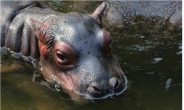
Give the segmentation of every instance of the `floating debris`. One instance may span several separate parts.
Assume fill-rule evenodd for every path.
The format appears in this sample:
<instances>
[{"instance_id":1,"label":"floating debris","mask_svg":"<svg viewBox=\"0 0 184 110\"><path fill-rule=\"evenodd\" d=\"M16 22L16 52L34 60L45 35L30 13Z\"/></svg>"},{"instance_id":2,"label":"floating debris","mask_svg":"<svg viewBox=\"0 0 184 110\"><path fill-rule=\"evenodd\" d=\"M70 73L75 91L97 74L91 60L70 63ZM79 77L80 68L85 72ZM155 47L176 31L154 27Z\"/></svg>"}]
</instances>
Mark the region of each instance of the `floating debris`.
<instances>
[{"instance_id":1,"label":"floating debris","mask_svg":"<svg viewBox=\"0 0 184 110\"><path fill-rule=\"evenodd\" d=\"M153 58L152 63L154 64L158 63L162 60L164 59L162 58Z\"/></svg>"},{"instance_id":2,"label":"floating debris","mask_svg":"<svg viewBox=\"0 0 184 110\"><path fill-rule=\"evenodd\" d=\"M165 84L166 84L165 89L167 90L171 87L172 79L171 78L167 79L167 80Z\"/></svg>"}]
</instances>

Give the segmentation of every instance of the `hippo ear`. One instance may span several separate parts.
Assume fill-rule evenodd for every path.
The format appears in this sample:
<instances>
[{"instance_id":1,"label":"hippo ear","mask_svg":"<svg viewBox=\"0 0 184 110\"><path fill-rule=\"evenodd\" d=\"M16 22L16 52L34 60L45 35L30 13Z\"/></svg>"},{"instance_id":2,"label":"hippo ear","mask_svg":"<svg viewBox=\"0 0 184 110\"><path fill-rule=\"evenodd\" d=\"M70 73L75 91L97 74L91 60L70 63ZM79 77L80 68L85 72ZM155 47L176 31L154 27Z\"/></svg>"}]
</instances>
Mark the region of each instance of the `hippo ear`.
<instances>
[{"instance_id":1,"label":"hippo ear","mask_svg":"<svg viewBox=\"0 0 184 110\"><path fill-rule=\"evenodd\" d=\"M96 9L91 16L99 21L100 24L102 24L102 18L106 9L107 9L107 4L108 3L104 2L100 4Z\"/></svg>"},{"instance_id":2,"label":"hippo ear","mask_svg":"<svg viewBox=\"0 0 184 110\"><path fill-rule=\"evenodd\" d=\"M42 23L36 20L32 19L31 20L32 27L39 41L43 43L43 44L48 46L48 48L51 46L52 42L52 36L48 33L48 29L50 26L51 20L47 20Z\"/></svg>"}]
</instances>

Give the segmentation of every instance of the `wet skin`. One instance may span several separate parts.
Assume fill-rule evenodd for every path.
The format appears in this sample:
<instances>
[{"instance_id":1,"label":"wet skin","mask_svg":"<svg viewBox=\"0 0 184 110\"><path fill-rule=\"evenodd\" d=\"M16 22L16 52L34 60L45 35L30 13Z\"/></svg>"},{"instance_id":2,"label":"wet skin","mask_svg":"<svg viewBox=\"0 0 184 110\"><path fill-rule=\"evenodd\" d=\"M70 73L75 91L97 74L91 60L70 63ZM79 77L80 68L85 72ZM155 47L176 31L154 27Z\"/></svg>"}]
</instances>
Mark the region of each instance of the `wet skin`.
<instances>
[{"instance_id":1,"label":"wet skin","mask_svg":"<svg viewBox=\"0 0 184 110\"><path fill-rule=\"evenodd\" d=\"M40 82L38 77L41 77L44 83L42 83L50 88L59 92L64 91L71 96L72 99L76 101L85 100L89 100L102 99L116 95L120 94L126 89L127 85L127 80L115 57L113 56L112 51L110 45L111 41L111 37L109 32L102 28L102 24L101 20L105 10L108 5L104 2L95 10L93 14L89 15L85 15L77 13L59 13L49 8L44 8L39 5L29 5L29 8L25 8L19 12L16 16L14 16L11 22L7 25L3 22L1 26L3 30L0 31L3 32L1 49L2 51L9 50L15 58L22 58L27 61L32 61L33 65L38 69L37 74L34 78L34 80ZM7 6L11 12L13 9ZM8 2L3 2L8 6Z\"/></svg>"}]
</instances>

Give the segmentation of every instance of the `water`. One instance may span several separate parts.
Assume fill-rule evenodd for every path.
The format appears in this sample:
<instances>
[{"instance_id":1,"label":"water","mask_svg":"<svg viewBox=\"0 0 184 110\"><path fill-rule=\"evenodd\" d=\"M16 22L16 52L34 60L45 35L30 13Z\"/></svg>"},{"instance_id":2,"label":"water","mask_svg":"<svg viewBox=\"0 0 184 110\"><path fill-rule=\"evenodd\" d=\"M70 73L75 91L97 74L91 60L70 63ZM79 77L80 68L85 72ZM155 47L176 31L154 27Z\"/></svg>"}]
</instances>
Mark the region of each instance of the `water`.
<instances>
[{"instance_id":1,"label":"water","mask_svg":"<svg viewBox=\"0 0 184 110\"><path fill-rule=\"evenodd\" d=\"M34 72L34 68L30 64L7 57L2 56L1 69L1 109L4 110L104 110L165 110L182 110L182 40L181 29L160 29L153 25L152 28L144 28L144 29L134 26L129 25L119 28L112 26L108 23L104 22L106 29L110 31L113 38L112 46L113 50L121 65L129 81L129 86L125 93L116 98L108 99L94 103L87 104L83 105L77 104L69 100L61 99L57 93L41 85L32 82L32 73ZM58 2L54 1L49 3L58 10L63 12L67 12L73 10L78 11L84 13L91 13L100 2ZM153 24L146 23L146 27ZM91 7L89 3L93 5Z\"/></svg>"}]
</instances>

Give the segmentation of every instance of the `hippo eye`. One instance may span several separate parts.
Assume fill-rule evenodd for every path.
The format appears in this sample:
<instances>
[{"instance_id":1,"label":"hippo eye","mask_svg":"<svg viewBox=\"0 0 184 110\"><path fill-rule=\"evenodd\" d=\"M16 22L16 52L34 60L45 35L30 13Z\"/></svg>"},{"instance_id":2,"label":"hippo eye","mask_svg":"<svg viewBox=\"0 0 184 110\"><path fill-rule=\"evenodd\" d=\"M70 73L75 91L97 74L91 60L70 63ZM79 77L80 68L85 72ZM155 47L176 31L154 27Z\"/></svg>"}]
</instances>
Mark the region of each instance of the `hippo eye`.
<instances>
[{"instance_id":1,"label":"hippo eye","mask_svg":"<svg viewBox=\"0 0 184 110\"><path fill-rule=\"evenodd\" d=\"M57 44L56 42L53 53L53 57L55 62L59 68L60 69L63 71L72 70L70 69L74 68L74 66L76 58L75 53L73 49L68 43L62 42L58 42Z\"/></svg>"},{"instance_id":2,"label":"hippo eye","mask_svg":"<svg viewBox=\"0 0 184 110\"><path fill-rule=\"evenodd\" d=\"M59 59L63 61L67 61L67 59L65 55L63 55L65 54L60 51L56 51L56 55Z\"/></svg>"}]
</instances>

